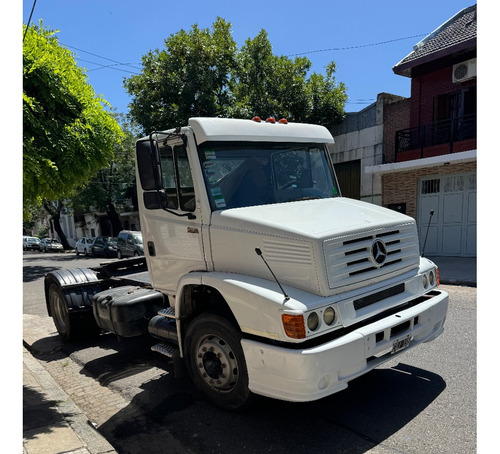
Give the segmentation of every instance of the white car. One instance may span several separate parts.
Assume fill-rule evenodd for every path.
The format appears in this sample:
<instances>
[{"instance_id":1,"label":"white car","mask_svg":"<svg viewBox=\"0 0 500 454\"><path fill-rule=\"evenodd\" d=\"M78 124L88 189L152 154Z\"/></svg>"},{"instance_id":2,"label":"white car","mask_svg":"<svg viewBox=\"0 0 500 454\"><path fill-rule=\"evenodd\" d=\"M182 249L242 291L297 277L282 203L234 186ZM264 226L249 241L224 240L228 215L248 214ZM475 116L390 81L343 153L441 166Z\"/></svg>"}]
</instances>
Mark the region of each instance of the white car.
<instances>
[{"instance_id":1,"label":"white car","mask_svg":"<svg viewBox=\"0 0 500 454\"><path fill-rule=\"evenodd\" d=\"M80 254L88 255L92 253L92 248L95 239L93 238L83 237L85 238L80 238L77 242L75 246L75 251L77 256Z\"/></svg>"},{"instance_id":2,"label":"white car","mask_svg":"<svg viewBox=\"0 0 500 454\"><path fill-rule=\"evenodd\" d=\"M28 236L23 236L23 250L27 251L29 250L33 250L40 251L40 242L39 238Z\"/></svg>"},{"instance_id":3,"label":"white car","mask_svg":"<svg viewBox=\"0 0 500 454\"><path fill-rule=\"evenodd\" d=\"M58 240L50 238L45 238L41 240L40 241L40 251L43 252L63 252L63 249L64 250L62 245Z\"/></svg>"}]
</instances>

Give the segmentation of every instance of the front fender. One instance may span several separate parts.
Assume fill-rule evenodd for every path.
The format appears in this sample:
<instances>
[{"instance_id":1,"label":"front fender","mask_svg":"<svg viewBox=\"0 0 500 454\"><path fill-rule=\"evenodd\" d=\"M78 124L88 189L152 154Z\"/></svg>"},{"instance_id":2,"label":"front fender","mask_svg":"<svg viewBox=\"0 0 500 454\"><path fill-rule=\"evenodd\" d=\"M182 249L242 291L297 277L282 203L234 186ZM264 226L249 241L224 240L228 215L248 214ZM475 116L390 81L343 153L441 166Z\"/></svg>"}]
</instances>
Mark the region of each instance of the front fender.
<instances>
[{"instance_id":1,"label":"front fender","mask_svg":"<svg viewBox=\"0 0 500 454\"><path fill-rule=\"evenodd\" d=\"M315 304L321 297L290 287L284 288L291 297L287 302L276 282L241 274L218 272L195 272L183 277L179 282L177 296L182 295L184 287L191 285L203 285L217 289L226 302L239 325L240 329L244 333L277 340L291 340L285 335L281 320L281 315L285 309L288 313L306 311L308 306ZM180 313L181 298L176 298L176 313Z\"/></svg>"}]
</instances>

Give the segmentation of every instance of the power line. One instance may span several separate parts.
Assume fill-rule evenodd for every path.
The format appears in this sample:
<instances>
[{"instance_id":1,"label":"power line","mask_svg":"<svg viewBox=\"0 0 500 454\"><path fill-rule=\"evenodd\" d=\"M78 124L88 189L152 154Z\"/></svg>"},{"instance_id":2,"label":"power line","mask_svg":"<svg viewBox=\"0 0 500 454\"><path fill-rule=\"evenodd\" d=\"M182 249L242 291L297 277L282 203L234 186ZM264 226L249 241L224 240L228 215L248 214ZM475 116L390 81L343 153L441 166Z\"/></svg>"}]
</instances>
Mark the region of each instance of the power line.
<instances>
[{"instance_id":1,"label":"power line","mask_svg":"<svg viewBox=\"0 0 500 454\"><path fill-rule=\"evenodd\" d=\"M23 42L24 42L25 37L29 27L31 20L35 7L37 0L34 0L34 2L31 11L26 28L25 33L24 31Z\"/></svg>"},{"instance_id":2,"label":"power line","mask_svg":"<svg viewBox=\"0 0 500 454\"><path fill-rule=\"evenodd\" d=\"M429 35L427 33L420 34L383 41L352 46L339 47L335 47L323 49L319 49L286 55L287 57L291 57L331 51L341 51L358 49L383 45L410 39L417 38ZM126 66L139 71L143 70L135 64L125 63L97 54L67 44L61 43L63 45L68 48L94 56L112 62L112 65L104 65L99 63L86 60L80 58L79 61L85 62L101 66L98 68L89 69L88 71L93 71L107 68L137 75L139 73L118 68L115 66Z\"/></svg>"},{"instance_id":3,"label":"power line","mask_svg":"<svg viewBox=\"0 0 500 454\"><path fill-rule=\"evenodd\" d=\"M139 75L139 73L115 67L121 65L126 66L130 66L130 65L123 63L116 63L108 65L103 65L99 63L79 58L78 61L93 64L100 66L101 67L89 69L87 67L87 71L94 71L107 68L128 73L130 74Z\"/></svg>"},{"instance_id":4,"label":"power line","mask_svg":"<svg viewBox=\"0 0 500 454\"><path fill-rule=\"evenodd\" d=\"M118 65L121 65L130 67L137 70L141 70L142 69L129 63L124 63L110 58L93 53L64 43L59 43L66 47L97 57L109 61ZM88 63L93 63L99 65L101 64L98 63L90 62ZM106 67L104 64L100 66ZM109 65L110 68L114 65ZM86 60L81 60L84 61Z\"/></svg>"},{"instance_id":5,"label":"power line","mask_svg":"<svg viewBox=\"0 0 500 454\"><path fill-rule=\"evenodd\" d=\"M411 36L399 38L373 43L352 46L340 47L331 48L307 51L299 53L291 54L287 55L287 57L290 57L310 54L315 53L325 52L332 51L338 51L358 49L363 48L376 46L388 44L408 39L417 38L428 35L428 33L413 35Z\"/></svg>"}]
</instances>

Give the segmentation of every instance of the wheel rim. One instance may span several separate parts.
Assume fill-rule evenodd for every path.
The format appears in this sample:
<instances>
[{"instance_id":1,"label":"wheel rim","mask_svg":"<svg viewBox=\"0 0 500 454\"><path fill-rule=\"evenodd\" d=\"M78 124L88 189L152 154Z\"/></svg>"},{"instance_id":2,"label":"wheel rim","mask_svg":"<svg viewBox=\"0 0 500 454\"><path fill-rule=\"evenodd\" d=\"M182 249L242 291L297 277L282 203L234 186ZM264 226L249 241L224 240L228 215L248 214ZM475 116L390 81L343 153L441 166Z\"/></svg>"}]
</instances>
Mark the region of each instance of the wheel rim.
<instances>
[{"instance_id":1,"label":"wheel rim","mask_svg":"<svg viewBox=\"0 0 500 454\"><path fill-rule=\"evenodd\" d=\"M196 351L196 363L199 374L208 386L219 391L231 391L236 386L238 379L238 364L236 356L230 347L223 339L213 335L208 335L199 340Z\"/></svg>"},{"instance_id":2,"label":"wheel rim","mask_svg":"<svg viewBox=\"0 0 500 454\"><path fill-rule=\"evenodd\" d=\"M50 300L52 309L52 315L57 328L59 332L65 332L67 324L66 321L66 313L67 313L65 303L62 299L58 292L52 291Z\"/></svg>"}]
</instances>

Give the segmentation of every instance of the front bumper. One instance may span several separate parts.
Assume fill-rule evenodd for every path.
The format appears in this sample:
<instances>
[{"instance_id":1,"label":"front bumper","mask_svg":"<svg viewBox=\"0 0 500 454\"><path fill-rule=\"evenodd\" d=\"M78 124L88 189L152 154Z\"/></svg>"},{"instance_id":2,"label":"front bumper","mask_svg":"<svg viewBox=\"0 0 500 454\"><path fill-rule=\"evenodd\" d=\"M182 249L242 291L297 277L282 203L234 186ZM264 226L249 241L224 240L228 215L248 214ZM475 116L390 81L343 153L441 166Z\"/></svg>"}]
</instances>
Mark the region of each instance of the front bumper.
<instances>
[{"instance_id":1,"label":"front bumper","mask_svg":"<svg viewBox=\"0 0 500 454\"><path fill-rule=\"evenodd\" d=\"M443 332L448 306L448 294L440 290L433 290L427 294L425 299L420 303L377 321L358 328L341 337L312 348L304 349L291 349L246 339L242 341L249 377L249 387L254 393L283 400L301 402L317 400L347 388L348 382L366 373L403 352L424 342L432 341ZM409 344L403 349L393 353L393 347L400 339Z\"/></svg>"}]
</instances>

